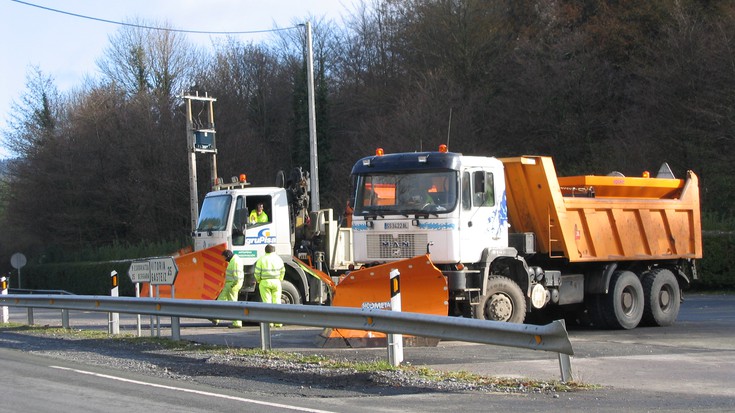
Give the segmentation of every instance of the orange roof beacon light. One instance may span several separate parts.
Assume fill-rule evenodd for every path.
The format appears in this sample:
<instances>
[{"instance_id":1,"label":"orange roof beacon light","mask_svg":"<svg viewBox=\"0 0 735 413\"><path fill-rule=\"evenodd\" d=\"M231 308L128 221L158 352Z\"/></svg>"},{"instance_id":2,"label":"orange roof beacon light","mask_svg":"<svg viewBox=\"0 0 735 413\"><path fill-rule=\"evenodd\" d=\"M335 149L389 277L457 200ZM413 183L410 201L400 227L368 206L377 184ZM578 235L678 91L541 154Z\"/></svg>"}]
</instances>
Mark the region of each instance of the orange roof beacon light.
<instances>
[{"instance_id":1,"label":"orange roof beacon light","mask_svg":"<svg viewBox=\"0 0 735 413\"><path fill-rule=\"evenodd\" d=\"M446 144L441 144L439 147L439 152L442 153L446 153L448 152L448 148Z\"/></svg>"},{"instance_id":2,"label":"orange roof beacon light","mask_svg":"<svg viewBox=\"0 0 735 413\"><path fill-rule=\"evenodd\" d=\"M384 151L383 148L377 148L376 151L376 156L382 156L384 155Z\"/></svg>"},{"instance_id":3,"label":"orange roof beacon light","mask_svg":"<svg viewBox=\"0 0 735 413\"><path fill-rule=\"evenodd\" d=\"M643 178L650 178L650 172L648 171L644 171L642 175Z\"/></svg>"},{"instance_id":4,"label":"orange roof beacon light","mask_svg":"<svg viewBox=\"0 0 735 413\"><path fill-rule=\"evenodd\" d=\"M246 174L240 174L239 177L239 182L241 183L245 183L247 181L246 176Z\"/></svg>"}]
</instances>

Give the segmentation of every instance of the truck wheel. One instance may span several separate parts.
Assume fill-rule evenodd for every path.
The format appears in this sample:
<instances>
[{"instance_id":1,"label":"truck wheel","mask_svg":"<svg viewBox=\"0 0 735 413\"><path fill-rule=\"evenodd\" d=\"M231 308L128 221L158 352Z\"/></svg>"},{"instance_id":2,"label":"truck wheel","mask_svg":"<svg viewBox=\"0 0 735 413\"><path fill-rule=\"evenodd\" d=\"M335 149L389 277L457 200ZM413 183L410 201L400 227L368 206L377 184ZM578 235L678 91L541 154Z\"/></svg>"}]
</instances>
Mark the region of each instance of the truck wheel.
<instances>
[{"instance_id":1,"label":"truck wheel","mask_svg":"<svg viewBox=\"0 0 735 413\"><path fill-rule=\"evenodd\" d=\"M282 284L281 303L284 304L303 304L301 295L296 287L290 282L284 279L281 283Z\"/></svg>"},{"instance_id":2,"label":"truck wheel","mask_svg":"<svg viewBox=\"0 0 735 413\"><path fill-rule=\"evenodd\" d=\"M517 283L506 277L495 276L489 278L488 283L487 293L480 298L480 302L474 309L474 314L475 318L489 320L518 323L523 323L526 315L526 301L523 293Z\"/></svg>"},{"instance_id":3,"label":"truck wheel","mask_svg":"<svg viewBox=\"0 0 735 413\"><path fill-rule=\"evenodd\" d=\"M681 292L676 278L670 270L662 268L657 268L644 274L642 283L643 287L645 302L642 322L647 325L654 326L668 326L673 324L677 318L680 307L681 297Z\"/></svg>"},{"instance_id":4,"label":"truck wheel","mask_svg":"<svg viewBox=\"0 0 735 413\"><path fill-rule=\"evenodd\" d=\"M630 329L634 328L638 325L642 318L644 306L644 297L642 284L639 279L633 272L627 271L618 271L613 274L610 282L611 284L609 292L604 298L604 304L605 316L608 327L614 329Z\"/></svg>"}]
</instances>

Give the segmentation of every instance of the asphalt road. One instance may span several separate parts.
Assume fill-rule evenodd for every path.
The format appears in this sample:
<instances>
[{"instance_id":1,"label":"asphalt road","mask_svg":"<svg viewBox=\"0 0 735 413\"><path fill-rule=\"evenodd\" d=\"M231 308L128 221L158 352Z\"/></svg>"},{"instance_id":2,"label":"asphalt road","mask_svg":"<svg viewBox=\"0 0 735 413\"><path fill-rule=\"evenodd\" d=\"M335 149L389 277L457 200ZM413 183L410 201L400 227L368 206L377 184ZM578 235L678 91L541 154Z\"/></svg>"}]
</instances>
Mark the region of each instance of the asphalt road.
<instances>
[{"instance_id":1,"label":"asphalt road","mask_svg":"<svg viewBox=\"0 0 735 413\"><path fill-rule=\"evenodd\" d=\"M575 354L572 358L572 372L575 380L602 385L601 389L574 395L562 401L538 400L513 396L519 401L513 405L533 410L550 408L561 410L651 410L684 411L688 410L735 411L735 295L687 295L676 324L670 327L642 328L626 331L569 330ZM560 374L557 356L553 353L447 341L435 347L405 347L404 362L449 371L461 370L494 376L559 380ZM357 360L387 359L386 348L358 349L339 349L318 347L320 329L293 326L272 331L272 345L276 349L314 354L324 354ZM241 330L215 327L201 320L183 319L181 334L182 339L208 343L247 347L260 347L260 333L258 326L247 326ZM106 315L98 313L70 313L72 327L105 328ZM36 324L60 325L59 311L35 310L34 315ZM24 309L11 309L10 322L26 323L28 314ZM135 317L121 315L121 330L128 332L136 330ZM168 320L162 319L161 336L171 335L166 327ZM150 335L147 317L143 317L143 335ZM488 400L472 397L479 403L477 407L488 406ZM413 400L414 405L427 403ZM436 410L445 410L435 403Z\"/></svg>"}]
</instances>

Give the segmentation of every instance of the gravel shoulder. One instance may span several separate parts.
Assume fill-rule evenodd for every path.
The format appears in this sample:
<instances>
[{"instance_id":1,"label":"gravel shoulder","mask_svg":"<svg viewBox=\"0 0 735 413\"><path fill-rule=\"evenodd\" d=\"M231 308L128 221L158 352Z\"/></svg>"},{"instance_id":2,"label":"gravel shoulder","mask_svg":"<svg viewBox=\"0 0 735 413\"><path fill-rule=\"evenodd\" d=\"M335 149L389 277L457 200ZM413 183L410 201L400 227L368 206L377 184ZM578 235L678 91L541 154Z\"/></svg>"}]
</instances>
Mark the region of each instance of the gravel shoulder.
<instances>
[{"instance_id":1,"label":"gravel shoulder","mask_svg":"<svg viewBox=\"0 0 735 413\"><path fill-rule=\"evenodd\" d=\"M326 360L305 361L265 354L243 354L237 349L207 346L191 342L173 343L166 339L104 338L91 338L52 329L36 329L5 327L0 329L0 346L81 364L127 370L146 375L204 384L217 388L261 392L266 387L269 394L293 397L355 397L421 394L434 392L531 393L555 397L569 389L559 389L560 383L511 379L489 379L479 382L454 375L434 376L426 369L412 367L389 370L360 368L345 360L342 367L329 366Z\"/></svg>"}]
</instances>

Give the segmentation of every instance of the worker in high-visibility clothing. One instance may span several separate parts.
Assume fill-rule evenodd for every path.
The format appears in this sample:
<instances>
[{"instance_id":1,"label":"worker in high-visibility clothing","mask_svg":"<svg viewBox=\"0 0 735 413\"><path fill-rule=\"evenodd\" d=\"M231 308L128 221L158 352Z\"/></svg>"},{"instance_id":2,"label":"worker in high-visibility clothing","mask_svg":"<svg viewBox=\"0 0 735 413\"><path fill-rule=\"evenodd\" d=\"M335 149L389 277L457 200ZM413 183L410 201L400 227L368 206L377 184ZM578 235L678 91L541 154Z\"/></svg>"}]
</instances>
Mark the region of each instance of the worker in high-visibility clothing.
<instances>
[{"instance_id":1,"label":"worker in high-visibility clothing","mask_svg":"<svg viewBox=\"0 0 735 413\"><path fill-rule=\"evenodd\" d=\"M280 304L282 288L281 283L285 275L285 266L283 261L278 255L274 253L275 247L269 244L265 248L266 254L257 260L255 264L254 274L255 278L259 285L259 292L263 303L267 303ZM271 326L280 327L283 325L271 323Z\"/></svg>"},{"instance_id":2,"label":"worker in high-visibility clothing","mask_svg":"<svg viewBox=\"0 0 735 413\"><path fill-rule=\"evenodd\" d=\"M226 274L225 283L224 287L217 299L221 301L237 301L239 293L244 281L244 271L242 263L237 255L227 248L222 254L228 263L225 274ZM234 320L229 327L232 328L242 328L242 320ZM215 325L219 325L219 320L209 320Z\"/></svg>"},{"instance_id":3,"label":"worker in high-visibility clothing","mask_svg":"<svg viewBox=\"0 0 735 413\"><path fill-rule=\"evenodd\" d=\"M256 209L252 210L251 214L249 216L249 220L250 224L257 224L270 222L268 216L264 210L264 203L257 203Z\"/></svg>"}]
</instances>

